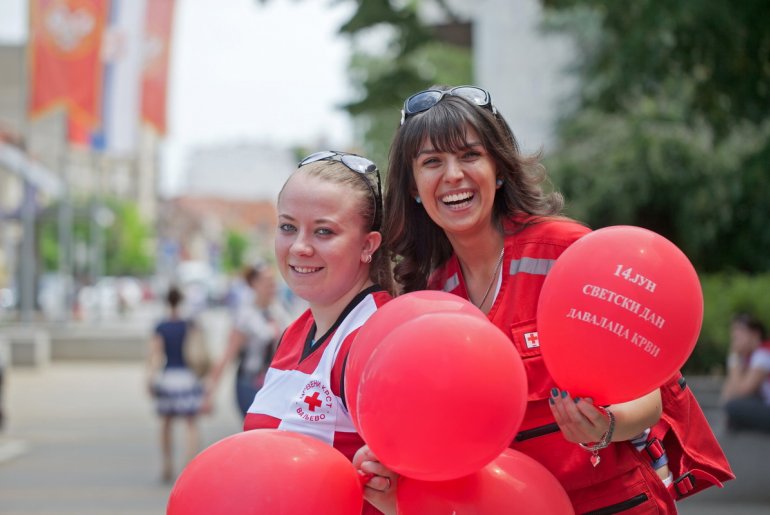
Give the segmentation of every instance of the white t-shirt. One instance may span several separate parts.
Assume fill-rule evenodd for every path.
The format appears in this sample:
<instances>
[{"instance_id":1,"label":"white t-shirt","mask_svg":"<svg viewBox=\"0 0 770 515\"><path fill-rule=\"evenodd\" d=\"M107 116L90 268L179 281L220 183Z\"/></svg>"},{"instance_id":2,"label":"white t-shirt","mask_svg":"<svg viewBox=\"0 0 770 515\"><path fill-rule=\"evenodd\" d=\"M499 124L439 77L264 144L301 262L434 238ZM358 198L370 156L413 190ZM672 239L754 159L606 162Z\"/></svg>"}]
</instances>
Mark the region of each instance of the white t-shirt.
<instances>
[{"instance_id":1,"label":"white t-shirt","mask_svg":"<svg viewBox=\"0 0 770 515\"><path fill-rule=\"evenodd\" d=\"M760 395L766 404L770 405L770 350L766 347L760 347L751 354L749 365L749 369L758 369L764 371L767 375L760 388Z\"/></svg>"}]
</instances>

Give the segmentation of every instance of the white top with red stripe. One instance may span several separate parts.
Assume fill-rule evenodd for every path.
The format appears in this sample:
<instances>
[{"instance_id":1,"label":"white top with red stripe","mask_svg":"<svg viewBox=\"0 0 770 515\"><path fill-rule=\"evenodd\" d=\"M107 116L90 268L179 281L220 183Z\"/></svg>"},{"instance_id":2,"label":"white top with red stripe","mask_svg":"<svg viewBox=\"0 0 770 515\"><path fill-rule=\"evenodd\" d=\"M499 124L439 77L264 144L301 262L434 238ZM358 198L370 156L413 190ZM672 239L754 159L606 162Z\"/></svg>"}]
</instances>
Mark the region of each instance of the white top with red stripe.
<instances>
[{"instance_id":1,"label":"white top with red stripe","mask_svg":"<svg viewBox=\"0 0 770 515\"><path fill-rule=\"evenodd\" d=\"M357 433L349 413L345 407L338 386L332 387L333 369L340 366L339 353L343 347L347 350L358 329L376 311L377 307L390 299L386 292L367 292L362 298L357 297L343 314L331 334L324 335L323 340L310 350L307 346L308 334L311 326L315 327L309 312L299 318L286 332L266 376L265 382L248 411L246 421L246 429L270 426L309 435L334 446L337 433ZM277 425L266 423L268 418L272 418Z\"/></svg>"}]
</instances>

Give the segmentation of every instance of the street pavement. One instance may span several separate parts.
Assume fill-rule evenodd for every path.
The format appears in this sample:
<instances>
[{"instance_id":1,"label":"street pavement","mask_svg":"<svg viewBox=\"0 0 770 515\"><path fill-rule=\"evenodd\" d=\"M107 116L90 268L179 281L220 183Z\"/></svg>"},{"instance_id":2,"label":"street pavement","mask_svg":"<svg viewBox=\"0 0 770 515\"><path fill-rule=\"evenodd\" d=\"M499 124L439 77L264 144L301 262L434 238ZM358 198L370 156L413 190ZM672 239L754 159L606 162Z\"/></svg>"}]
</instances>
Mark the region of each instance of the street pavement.
<instances>
[{"instance_id":1,"label":"street pavement","mask_svg":"<svg viewBox=\"0 0 770 515\"><path fill-rule=\"evenodd\" d=\"M12 368L7 371L5 398L7 425L0 435L0 515L93 514L140 515L163 514L171 487L160 482L159 423L145 389L143 364L138 362L55 361L44 368ZM770 438L753 435L724 436L718 426L716 431L725 442L728 455L739 477L722 490L711 489L679 504L680 513L687 515L749 515L770 513ZM231 366L218 389L215 413L200 418L203 447L240 430L240 417L235 406ZM220 353L228 329L225 312L213 312L205 318L214 354ZM174 433L177 472L183 467L184 428L180 422ZM720 424L718 411L707 411L716 426Z\"/></svg>"},{"instance_id":2,"label":"street pavement","mask_svg":"<svg viewBox=\"0 0 770 515\"><path fill-rule=\"evenodd\" d=\"M86 514L147 515L164 513L171 485L161 483L161 460L159 450L160 424L145 386L145 370L141 362L56 362L41 368L11 368L7 373L5 388L6 427L0 434L0 515ZM233 371L232 366L218 388L215 413L199 418L203 448L241 429L241 420L235 404L233 389ZM184 427L180 420L174 432L177 473L183 467ZM213 343L224 342L224 317L220 315L213 320L215 324Z\"/></svg>"}]
</instances>

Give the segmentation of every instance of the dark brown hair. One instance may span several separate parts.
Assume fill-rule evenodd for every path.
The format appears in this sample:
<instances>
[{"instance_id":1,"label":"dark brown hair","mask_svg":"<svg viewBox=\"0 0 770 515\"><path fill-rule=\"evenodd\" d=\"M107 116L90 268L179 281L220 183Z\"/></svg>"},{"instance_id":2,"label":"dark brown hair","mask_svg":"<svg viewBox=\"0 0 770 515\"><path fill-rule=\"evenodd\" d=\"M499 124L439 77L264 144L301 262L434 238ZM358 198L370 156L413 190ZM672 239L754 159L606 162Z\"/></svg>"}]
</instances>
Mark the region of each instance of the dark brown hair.
<instances>
[{"instance_id":1,"label":"dark brown hair","mask_svg":"<svg viewBox=\"0 0 770 515\"><path fill-rule=\"evenodd\" d=\"M742 312L735 314L732 318L732 323L742 325L759 336L762 341L766 340L767 334L766 327L761 321L749 313Z\"/></svg>"},{"instance_id":2,"label":"dark brown hair","mask_svg":"<svg viewBox=\"0 0 770 515\"><path fill-rule=\"evenodd\" d=\"M385 220L383 232L386 243L393 253L395 279L407 292L426 288L428 275L452 255L452 247L443 230L433 222L422 207L412 198L416 187L413 175L412 164L427 137L434 149L440 152L455 152L467 147L467 129L473 129L478 135L481 143L494 161L498 178L503 179L503 185L496 193L493 208L493 219L502 232L503 220L517 213L541 216L559 215L563 206L563 197L557 192L546 192L542 187L548 176L539 161L541 155L526 156L521 153L517 142L508 124L500 115L473 104L461 97L446 95L432 108L408 118L397 131L391 146L385 198Z\"/></svg>"},{"instance_id":3,"label":"dark brown hair","mask_svg":"<svg viewBox=\"0 0 770 515\"><path fill-rule=\"evenodd\" d=\"M172 308L176 308L181 303L183 299L183 295L180 289L175 286L169 287L166 297L166 301L168 305Z\"/></svg>"}]
</instances>

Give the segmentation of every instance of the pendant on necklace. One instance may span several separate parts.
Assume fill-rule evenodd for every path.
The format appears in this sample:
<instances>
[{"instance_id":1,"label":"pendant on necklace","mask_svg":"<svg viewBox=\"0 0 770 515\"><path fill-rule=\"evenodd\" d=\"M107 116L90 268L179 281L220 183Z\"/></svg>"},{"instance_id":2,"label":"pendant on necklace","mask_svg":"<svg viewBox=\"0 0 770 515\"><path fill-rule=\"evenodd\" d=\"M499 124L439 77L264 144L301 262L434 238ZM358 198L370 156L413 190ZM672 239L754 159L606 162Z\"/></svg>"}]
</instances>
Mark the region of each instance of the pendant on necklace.
<instances>
[{"instance_id":1,"label":"pendant on necklace","mask_svg":"<svg viewBox=\"0 0 770 515\"><path fill-rule=\"evenodd\" d=\"M504 253L504 248L500 251L500 255L492 275L492 278L480 303L476 305L479 309L484 309L482 308L492 288L496 281L498 272L502 264ZM469 297L470 300L470 294Z\"/></svg>"}]
</instances>

